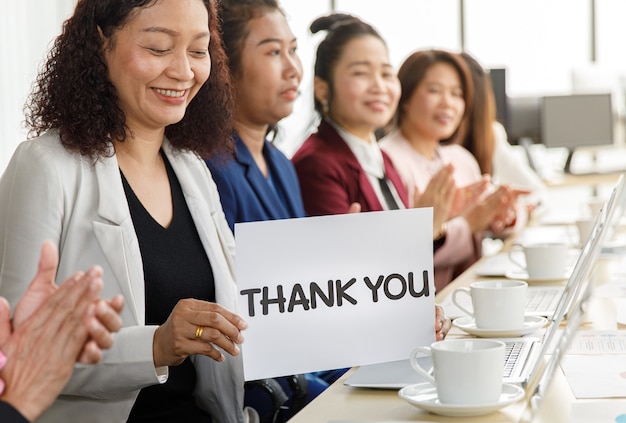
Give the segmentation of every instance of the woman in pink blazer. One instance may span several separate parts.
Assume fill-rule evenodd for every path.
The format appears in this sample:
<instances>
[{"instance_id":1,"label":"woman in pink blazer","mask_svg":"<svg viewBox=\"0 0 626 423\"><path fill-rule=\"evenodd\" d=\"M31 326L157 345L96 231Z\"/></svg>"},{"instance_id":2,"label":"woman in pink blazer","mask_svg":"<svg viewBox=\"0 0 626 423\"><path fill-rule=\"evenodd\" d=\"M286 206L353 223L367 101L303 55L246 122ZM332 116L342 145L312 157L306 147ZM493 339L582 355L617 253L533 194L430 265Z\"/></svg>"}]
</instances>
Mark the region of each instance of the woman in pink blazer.
<instances>
[{"instance_id":1,"label":"woman in pink blazer","mask_svg":"<svg viewBox=\"0 0 626 423\"><path fill-rule=\"evenodd\" d=\"M515 193L507 187L491 188L490 179L482 176L478 163L471 153L460 145L445 142L464 133L472 102L473 90L471 75L465 62L457 54L439 50L427 50L414 53L405 60L398 73L402 89L402 93L391 132L380 140L380 146L390 157L411 192L424 190L437 170L444 166L453 165L456 194L450 219L445 226L448 241L434 255L435 286L440 290L480 257L483 234L485 230L500 232L514 221Z\"/></svg>"}]
</instances>

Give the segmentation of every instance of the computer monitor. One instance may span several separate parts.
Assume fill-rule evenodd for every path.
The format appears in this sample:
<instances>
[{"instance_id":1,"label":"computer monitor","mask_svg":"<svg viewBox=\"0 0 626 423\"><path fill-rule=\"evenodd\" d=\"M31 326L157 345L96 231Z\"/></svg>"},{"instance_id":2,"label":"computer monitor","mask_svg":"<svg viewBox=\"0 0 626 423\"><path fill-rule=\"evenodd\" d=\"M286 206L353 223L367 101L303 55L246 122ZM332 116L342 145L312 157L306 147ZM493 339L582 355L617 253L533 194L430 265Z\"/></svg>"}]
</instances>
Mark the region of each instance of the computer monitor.
<instances>
[{"instance_id":1,"label":"computer monitor","mask_svg":"<svg viewBox=\"0 0 626 423\"><path fill-rule=\"evenodd\" d=\"M540 116L541 98L537 96L529 96L527 97L509 97L508 101L509 113L509 138L511 142L519 144L520 139L528 139L532 144L540 141L541 130L540 121Z\"/></svg>"},{"instance_id":2,"label":"computer monitor","mask_svg":"<svg viewBox=\"0 0 626 423\"><path fill-rule=\"evenodd\" d=\"M565 172L571 172L570 168L572 157L576 148L582 147L605 146L613 144L613 129L614 123L611 93L599 93L597 94L579 94L542 97L540 113L541 141L547 148L558 147L564 147L568 149L568 156L564 168Z\"/></svg>"},{"instance_id":3,"label":"computer monitor","mask_svg":"<svg viewBox=\"0 0 626 423\"><path fill-rule=\"evenodd\" d=\"M508 97L506 87L506 68L492 68L488 70L491 81L494 95L496 110L496 118L504 127L508 133L510 130Z\"/></svg>"}]
</instances>

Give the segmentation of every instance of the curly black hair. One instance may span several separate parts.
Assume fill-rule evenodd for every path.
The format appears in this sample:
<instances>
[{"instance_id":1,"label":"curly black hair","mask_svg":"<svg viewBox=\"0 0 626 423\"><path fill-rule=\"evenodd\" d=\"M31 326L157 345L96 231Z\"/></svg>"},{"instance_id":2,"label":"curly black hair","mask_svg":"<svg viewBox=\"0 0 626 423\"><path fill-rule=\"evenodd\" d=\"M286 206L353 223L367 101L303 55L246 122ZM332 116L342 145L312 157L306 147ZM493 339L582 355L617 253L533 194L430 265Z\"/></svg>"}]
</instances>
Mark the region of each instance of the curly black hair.
<instances>
[{"instance_id":1,"label":"curly black hair","mask_svg":"<svg viewBox=\"0 0 626 423\"><path fill-rule=\"evenodd\" d=\"M161 0L79 0L73 15L64 23L62 32L56 39L36 80L25 107L26 124L29 128L29 136L34 137L52 129L58 129L61 141L67 149L95 159L111 154L111 140L124 141L130 136L124 111L120 107L116 90L109 79L107 66L103 53L103 41L99 31L107 37L111 36L129 20L136 9L148 7ZM166 127L165 133L174 148L192 151L203 157L232 152L232 121L233 107L232 90L226 55L224 51L215 0L201 0L206 7L209 16L211 71L209 78L190 103L182 120Z\"/></svg>"}]
</instances>

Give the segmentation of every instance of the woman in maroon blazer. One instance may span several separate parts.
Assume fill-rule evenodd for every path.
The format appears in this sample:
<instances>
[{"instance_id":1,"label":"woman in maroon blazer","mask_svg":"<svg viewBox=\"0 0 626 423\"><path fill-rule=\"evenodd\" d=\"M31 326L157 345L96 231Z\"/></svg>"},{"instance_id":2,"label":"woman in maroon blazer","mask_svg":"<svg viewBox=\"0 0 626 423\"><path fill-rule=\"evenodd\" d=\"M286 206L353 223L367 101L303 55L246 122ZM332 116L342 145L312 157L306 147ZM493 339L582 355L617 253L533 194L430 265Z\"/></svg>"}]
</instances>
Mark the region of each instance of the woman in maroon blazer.
<instances>
[{"instance_id":1,"label":"woman in maroon blazer","mask_svg":"<svg viewBox=\"0 0 626 423\"><path fill-rule=\"evenodd\" d=\"M315 68L314 84L315 108L323 117L317 132L308 138L292 158L298 175L305 209L308 215L327 215L348 213L358 203L362 212L408 208L408 192L388 157L379 148L373 131L386 125L394 114L400 95L400 84L390 63L386 43L373 27L350 15L334 14L316 19L311 26L311 32L327 30L328 34L318 47ZM445 242L445 223L449 214L455 189L452 177L452 166L445 166L434 176L429 185L415 200L415 206L434 206L433 230L435 247ZM450 326L450 320L444 317L441 308L437 307L436 331L438 340L444 338Z\"/></svg>"},{"instance_id":2,"label":"woman in maroon blazer","mask_svg":"<svg viewBox=\"0 0 626 423\"><path fill-rule=\"evenodd\" d=\"M350 15L334 14L314 20L310 28L312 32L327 30L327 36L318 46L315 67L314 91L315 95L315 109L323 116L318 131L309 137L292 158L299 178L305 209L308 215L322 215L346 213L351 205L358 203L363 211L379 211L409 207L408 191L387 155L379 149L374 132L387 124L395 112L400 95L400 85L390 61L386 44L378 32L370 25ZM445 222L449 214L454 194L454 185L451 166L446 166L439 171L425 191L416 193L415 206L434 206L433 234L435 239L442 241L445 234Z\"/></svg>"}]
</instances>

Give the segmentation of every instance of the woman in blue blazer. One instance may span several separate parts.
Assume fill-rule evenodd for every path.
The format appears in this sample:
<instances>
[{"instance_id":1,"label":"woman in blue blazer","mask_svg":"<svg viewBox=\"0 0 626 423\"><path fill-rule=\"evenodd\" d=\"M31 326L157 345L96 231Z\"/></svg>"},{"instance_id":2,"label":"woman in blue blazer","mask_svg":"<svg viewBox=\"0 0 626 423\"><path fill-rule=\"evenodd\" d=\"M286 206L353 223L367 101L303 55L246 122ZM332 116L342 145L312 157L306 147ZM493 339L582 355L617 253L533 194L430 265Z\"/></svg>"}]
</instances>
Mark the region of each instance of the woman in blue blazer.
<instances>
[{"instance_id":1,"label":"woman in blue blazer","mask_svg":"<svg viewBox=\"0 0 626 423\"><path fill-rule=\"evenodd\" d=\"M276 0L250 0L245 2L222 0L223 37L235 94L234 133L235 152L232 157L218 156L206 161L216 183L225 215L231 230L235 231L235 223L304 217L305 213L296 172L289 159L267 139L268 134L274 132L277 122L291 113L302 76L302 65L296 53L297 42L288 24L284 13ZM302 386L288 383L292 378L283 377L276 379L290 399L290 409L280 417L288 418L305 402L309 401L328 386L327 382L308 374L303 389L308 390L308 395L298 399L297 388ZM267 396L252 385L246 390L245 403L257 409L262 417L269 416L272 412Z\"/></svg>"},{"instance_id":2,"label":"woman in blue blazer","mask_svg":"<svg viewBox=\"0 0 626 423\"><path fill-rule=\"evenodd\" d=\"M219 191L222 204L228 223L234 231L234 223L300 217L305 215L297 176L290 160L266 138L269 133L273 132L278 121L291 113L302 76L302 66L296 52L297 42L277 1L273 0L257 0L248 2L222 1L223 38L234 89L235 98L234 129L235 154L232 158L221 156L207 161Z\"/></svg>"}]
</instances>

